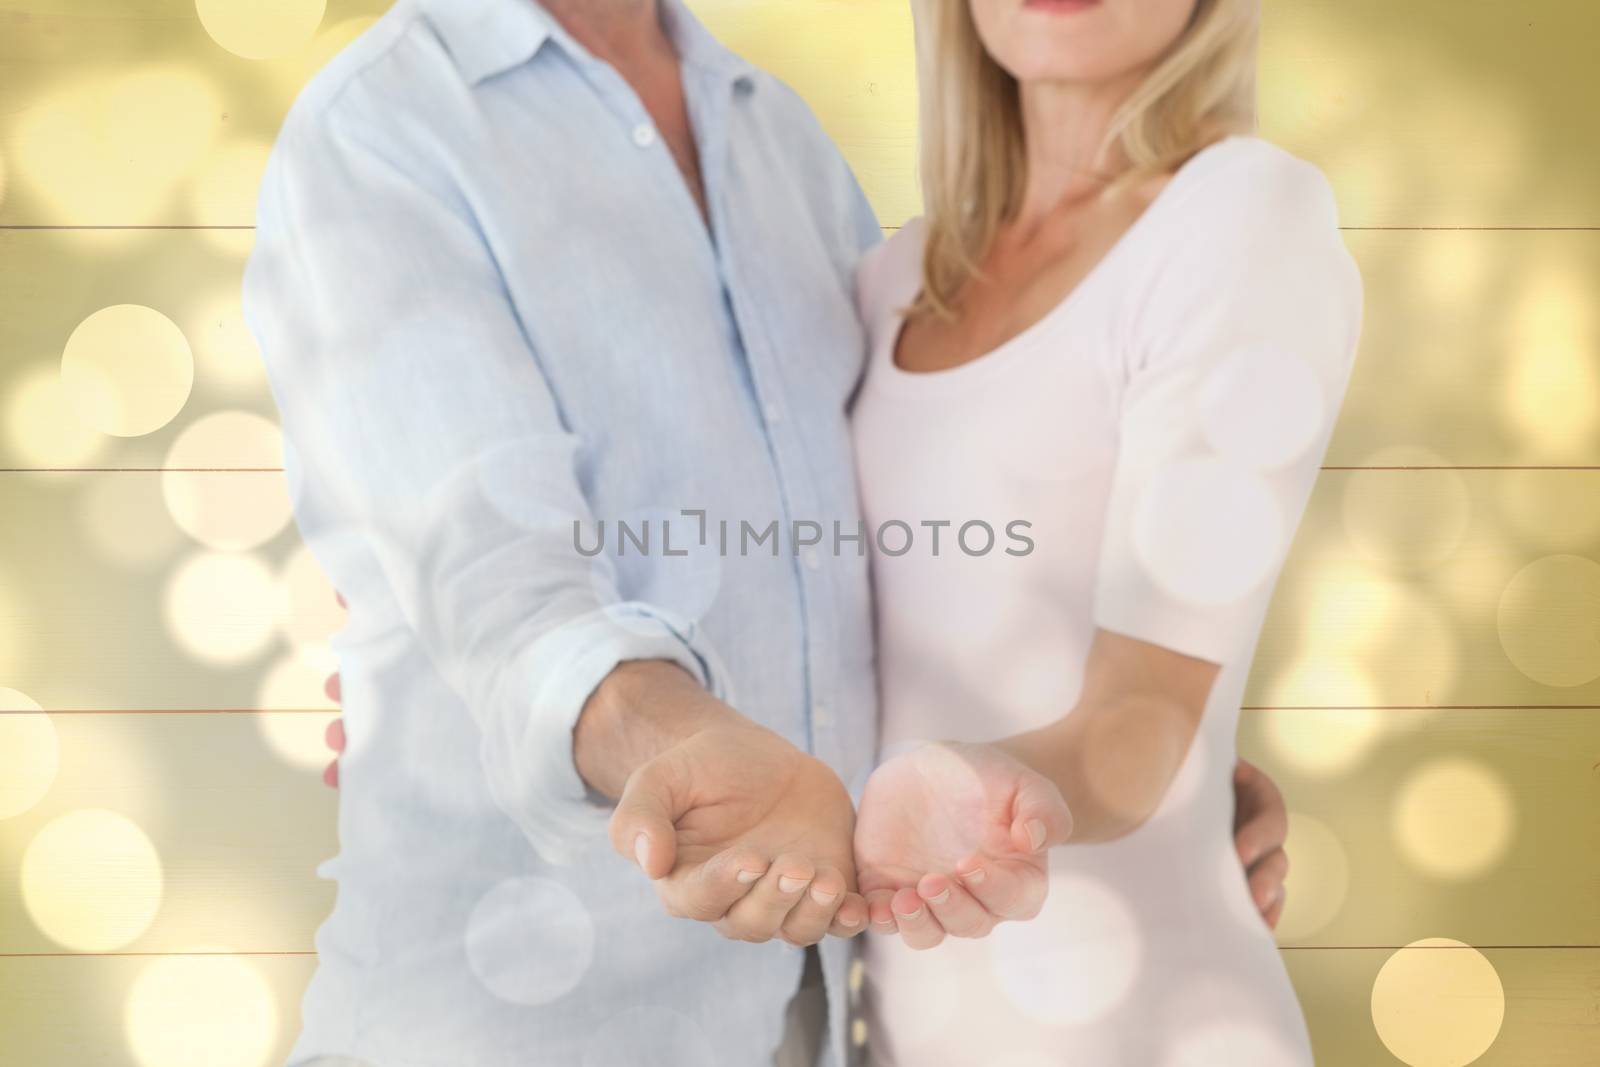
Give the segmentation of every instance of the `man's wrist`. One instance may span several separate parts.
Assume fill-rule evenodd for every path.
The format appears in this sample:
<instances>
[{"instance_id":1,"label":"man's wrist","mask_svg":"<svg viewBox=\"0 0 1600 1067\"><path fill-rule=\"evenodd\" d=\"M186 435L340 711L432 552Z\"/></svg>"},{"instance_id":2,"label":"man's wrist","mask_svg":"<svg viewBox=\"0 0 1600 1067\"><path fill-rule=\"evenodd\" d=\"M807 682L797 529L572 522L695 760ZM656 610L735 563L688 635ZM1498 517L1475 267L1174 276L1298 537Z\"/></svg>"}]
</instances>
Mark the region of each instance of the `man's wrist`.
<instances>
[{"instance_id":1,"label":"man's wrist","mask_svg":"<svg viewBox=\"0 0 1600 1067\"><path fill-rule=\"evenodd\" d=\"M619 797L630 773L638 766L706 728L753 724L706 691L689 671L671 660L637 660L620 663L591 693L573 730L574 761L579 774L590 787L613 800Z\"/></svg>"}]
</instances>

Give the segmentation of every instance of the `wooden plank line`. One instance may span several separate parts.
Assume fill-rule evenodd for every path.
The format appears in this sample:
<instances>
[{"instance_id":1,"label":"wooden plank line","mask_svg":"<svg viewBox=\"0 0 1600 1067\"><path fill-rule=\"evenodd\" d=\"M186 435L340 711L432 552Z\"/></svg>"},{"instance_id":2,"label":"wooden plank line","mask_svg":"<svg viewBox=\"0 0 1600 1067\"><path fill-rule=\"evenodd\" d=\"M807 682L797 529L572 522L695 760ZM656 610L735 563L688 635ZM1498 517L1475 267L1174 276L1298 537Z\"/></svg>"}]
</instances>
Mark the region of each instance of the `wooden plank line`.
<instances>
[{"instance_id":1,"label":"wooden plank line","mask_svg":"<svg viewBox=\"0 0 1600 1067\"><path fill-rule=\"evenodd\" d=\"M317 955L316 950L206 950L202 951L127 951L95 952L51 951L41 952L0 952L0 958L9 959L57 958L187 957L232 956L273 957L313 957Z\"/></svg>"},{"instance_id":2,"label":"wooden plank line","mask_svg":"<svg viewBox=\"0 0 1600 1067\"><path fill-rule=\"evenodd\" d=\"M0 230L26 232L81 231L255 231L256 225L232 224L0 224ZM1600 232L1600 226L1460 226L1340 226L1339 230L1353 232ZM901 227L885 226L885 230L894 231Z\"/></svg>"},{"instance_id":3,"label":"wooden plank line","mask_svg":"<svg viewBox=\"0 0 1600 1067\"><path fill-rule=\"evenodd\" d=\"M1478 470L1501 471L1600 471L1600 465L1568 465L1509 464L1505 465L1331 465L1319 467L1323 471L1469 471ZM187 467L181 468L159 467L0 467L1 473L283 473L283 467Z\"/></svg>"},{"instance_id":4,"label":"wooden plank line","mask_svg":"<svg viewBox=\"0 0 1600 1067\"><path fill-rule=\"evenodd\" d=\"M283 473L284 467L255 467L247 468L225 467L184 467L180 468L162 467L37 467L33 468L0 468L0 473Z\"/></svg>"},{"instance_id":5,"label":"wooden plank line","mask_svg":"<svg viewBox=\"0 0 1600 1067\"><path fill-rule=\"evenodd\" d=\"M304 707L260 708L236 707L232 708L86 708L0 709L0 715L183 715L309 714L325 714L339 710L333 707ZM1600 704L1540 704L1534 705L1490 704L1414 705L1243 705L1241 711L1398 711L1402 710L1519 711L1600 711Z\"/></svg>"},{"instance_id":6,"label":"wooden plank line","mask_svg":"<svg viewBox=\"0 0 1600 1067\"><path fill-rule=\"evenodd\" d=\"M251 950L74 952L70 951L18 952L0 952L0 959L86 958L151 958L228 956L251 957L288 957L301 958L316 957L319 953L314 950ZM1600 949L1600 944L1462 944L1456 945L1420 944L1416 945L1278 945L1279 952L1320 951L1330 952L1351 951L1375 951L1396 952L1402 949L1456 951L1467 949L1478 951L1576 951Z\"/></svg>"},{"instance_id":7,"label":"wooden plank line","mask_svg":"<svg viewBox=\"0 0 1600 1067\"><path fill-rule=\"evenodd\" d=\"M263 714L324 714L338 710L332 707L290 707L286 708L84 708L58 709L0 709L0 715L226 715Z\"/></svg>"}]
</instances>

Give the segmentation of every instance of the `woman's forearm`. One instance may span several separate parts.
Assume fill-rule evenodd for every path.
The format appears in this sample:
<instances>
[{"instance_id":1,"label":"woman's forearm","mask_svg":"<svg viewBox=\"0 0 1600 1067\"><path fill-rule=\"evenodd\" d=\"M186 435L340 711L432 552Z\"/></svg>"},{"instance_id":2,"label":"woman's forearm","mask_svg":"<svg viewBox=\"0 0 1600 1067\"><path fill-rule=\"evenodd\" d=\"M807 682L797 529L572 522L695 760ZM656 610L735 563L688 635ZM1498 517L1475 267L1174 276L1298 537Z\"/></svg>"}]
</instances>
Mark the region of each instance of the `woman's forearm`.
<instances>
[{"instance_id":1,"label":"woman's forearm","mask_svg":"<svg viewBox=\"0 0 1600 1067\"><path fill-rule=\"evenodd\" d=\"M1177 701L1141 695L1130 695L1079 704L1064 718L1045 727L1011 737L997 743L1003 749L1057 784L1073 816L1073 829L1068 843L1088 843L1114 840L1135 830L1153 814L1178 772L1199 723L1196 711Z\"/></svg>"}]
</instances>

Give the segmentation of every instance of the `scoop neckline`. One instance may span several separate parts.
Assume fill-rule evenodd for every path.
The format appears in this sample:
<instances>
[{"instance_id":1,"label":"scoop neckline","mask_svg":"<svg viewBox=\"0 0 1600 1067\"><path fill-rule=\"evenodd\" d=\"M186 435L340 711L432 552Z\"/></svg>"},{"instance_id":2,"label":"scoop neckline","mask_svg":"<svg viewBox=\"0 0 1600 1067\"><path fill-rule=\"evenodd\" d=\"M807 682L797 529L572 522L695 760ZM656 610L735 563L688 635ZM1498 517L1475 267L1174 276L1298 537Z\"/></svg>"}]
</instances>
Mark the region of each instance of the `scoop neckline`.
<instances>
[{"instance_id":1,"label":"scoop neckline","mask_svg":"<svg viewBox=\"0 0 1600 1067\"><path fill-rule=\"evenodd\" d=\"M1151 201L1071 290L1030 325L988 351L955 366L931 371L910 371L899 366L893 358L907 319L896 311L897 320L879 345L880 362L887 368L888 378L879 377L880 382L901 382L914 387L940 387L952 385L969 385L975 379L989 374L1018 353L1027 351L1035 339L1046 332L1084 298L1082 294L1107 273L1114 260L1125 256L1140 234L1152 225L1151 220L1164 206L1178 201L1177 190L1188 185L1182 179L1196 170L1196 163L1233 142L1251 140L1250 134L1232 133L1207 145L1186 159ZM907 298L908 305L921 292L920 286ZM924 225L924 219L918 218L915 224Z\"/></svg>"}]
</instances>

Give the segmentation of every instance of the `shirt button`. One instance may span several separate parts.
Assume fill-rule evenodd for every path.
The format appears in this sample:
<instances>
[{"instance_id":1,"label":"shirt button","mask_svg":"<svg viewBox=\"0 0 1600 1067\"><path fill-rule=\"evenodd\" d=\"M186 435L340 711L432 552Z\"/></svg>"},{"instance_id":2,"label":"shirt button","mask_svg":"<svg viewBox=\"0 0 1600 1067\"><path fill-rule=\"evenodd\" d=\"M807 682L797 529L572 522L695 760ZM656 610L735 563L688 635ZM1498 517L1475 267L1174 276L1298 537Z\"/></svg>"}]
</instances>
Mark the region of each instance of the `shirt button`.
<instances>
[{"instance_id":1,"label":"shirt button","mask_svg":"<svg viewBox=\"0 0 1600 1067\"><path fill-rule=\"evenodd\" d=\"M814 548L807 547L803 553L802 558L805 566L814 571L820 569L820 556Z\"/></svg>"},{"instance_id":2,"label":"shirt button","mask_svg":"<svg viewBox=\"0 0 1600 1067\"><path fill-rule=\"evenodd\" d=\"M632 138L634 143L641 148L646 148L655 143L656 133L652 125L648 123L640 123L632 130Z\"/></svg>"},{"instance_id":3,"label":"shirt button","mask_svg":"<svg viewBox=\"0 0 1600 1067\"><path fill-rule=\"evenodd\" d=\"M766 419L769 423L776 423L781 421L781 413L776 403L767 403L764 408L764 412Z\"/></svg>"},{"instance_id":4,"label":"shirt button","mask_svg":"<svg viewBox=\"0 0 1600 1067\"><path fill-rule=\"evenodd\" d=\"M816 725L826 727L832 724L832 716L831 711L828 705L819 701L813 707L813 720Z\"/></svg>"}]
</instances>

